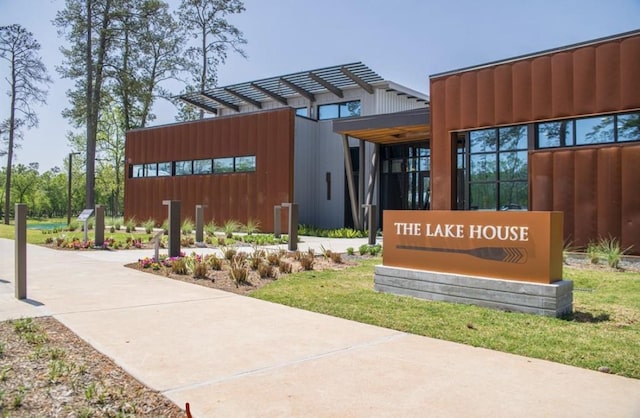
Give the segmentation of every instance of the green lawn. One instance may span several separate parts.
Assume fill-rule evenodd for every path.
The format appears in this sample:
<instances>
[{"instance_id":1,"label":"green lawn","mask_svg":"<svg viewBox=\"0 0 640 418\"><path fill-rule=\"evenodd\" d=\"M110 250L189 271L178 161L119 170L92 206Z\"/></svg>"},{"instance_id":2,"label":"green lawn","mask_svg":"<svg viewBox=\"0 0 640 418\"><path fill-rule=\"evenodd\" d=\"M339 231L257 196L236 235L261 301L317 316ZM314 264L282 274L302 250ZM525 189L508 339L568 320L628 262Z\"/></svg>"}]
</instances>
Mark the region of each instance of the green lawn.
<instances>
[{"instance_id":1,"label":"green lawn","mask_svg":"<svg viewBox=\"0 0 640 418\"><path fill-rule=\"evenodd\" d=\"M253 293L253 297L317 312L402 331L576 366L594 370L606 365L613 373L640 379L640 273L577 270L566 266L565 278L574 281L574 313L570 318L560 319L505 312L473 306L428 301L374 292L373 287L373 266L382 262L380 258L366 260L359 266L340 271L315 271L298 273L279 280Z\"/></svg>"}]
</instances>

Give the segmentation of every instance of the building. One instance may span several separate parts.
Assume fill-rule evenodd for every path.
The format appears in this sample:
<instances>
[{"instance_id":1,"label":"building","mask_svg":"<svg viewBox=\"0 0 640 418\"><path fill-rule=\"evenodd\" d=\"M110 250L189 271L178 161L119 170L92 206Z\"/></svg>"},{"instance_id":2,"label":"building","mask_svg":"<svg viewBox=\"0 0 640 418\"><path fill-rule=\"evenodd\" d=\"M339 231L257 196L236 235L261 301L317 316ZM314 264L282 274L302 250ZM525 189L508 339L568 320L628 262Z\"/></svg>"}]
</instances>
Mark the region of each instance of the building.
<instances>
[{"instance_id":1,"label":"building","mask_svg":"<svg viewBox=\"0 0 640 418\"><path fill-rule=\"evenodd\" d=\"M215 220L258 218L267 232L272 227L273 205L293 201L300 205L300 222L323 227L364 226L366 205L374 204L382 215L384 209L563 211L565 242L579 248L598 238L614 237L640 255L640 249L640 147L640 30L596 40L430 76L430 97L385 80L360 63L332 67L213 89L201 94L184 95L182 99L219 116L201 121L133 131L127 134L128 177L126 181L125 214L141 219L167 217L161 203L164 199L181 199L185 208L204 203Z\"/></svg>"},{"instance_id":2,"label":"building","mask_svg":"<svg viewBox=\"0 0 640 418\"><path fill-rule=\"evenodd\" d=\"M167 209L161 203L165 200L181 200L183 218L193 217L195 205L206 205L205 218L215 220L219 224L231 219L245 223L250 219L260 221L263 231L273 231L273 207L290 201L299 204L299 222L326 228L358 225L362 216L359 208L354 219L347 188L356 194L362 193L364 186L356 190L365 178L376 178L377 174L359 163L372 157L376 145L353 139L344 138L332 131L332 121L420 109L426 113L428 96L384 79L361 63L353 63L215 88L201 93L187 94L181 98L216 116L199 121L135 130L127 133L125 154L129 173L125 181L125 216L140 219L154 218L158 223L167 217ZM345 148L356 163L350 164L352 176L345 176ZM369 190L369 202L378 191ZM420 121L425 126L426 117Z\"/></svg>"}]
</instances>

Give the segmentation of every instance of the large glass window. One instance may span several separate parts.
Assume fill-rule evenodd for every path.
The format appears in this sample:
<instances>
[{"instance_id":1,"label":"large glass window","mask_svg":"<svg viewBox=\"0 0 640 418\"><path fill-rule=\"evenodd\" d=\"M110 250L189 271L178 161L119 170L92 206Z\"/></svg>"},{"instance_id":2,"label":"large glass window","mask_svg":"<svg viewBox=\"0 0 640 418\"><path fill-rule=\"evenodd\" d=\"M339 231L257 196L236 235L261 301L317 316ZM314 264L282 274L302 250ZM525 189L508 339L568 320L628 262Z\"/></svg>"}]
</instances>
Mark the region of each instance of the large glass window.
<instances>
[{"instance_id":1,"label":"large glass window","mask_svg":"<svg viewBox=\"0 0 640 418\"><path fill-rule=\"evenodd\" d=\"M626 142L627 141L640 141L640 112L635 113L618 115L616 129L617 127L617 140Z\"/></svg>"},{"instance_id":2,"label":"large glass window","mask_svg":"<svg viewBox=\"0 0 640 418\"><path fill-rule=\"evenodd\" d=\"M604 117L598 117L582 119L575 120L576 145L597 144L614 142L614 116L606 116Z\"/></svg>"},{"instance_id":3,"label":"large glass window","mask_svg":"<svg viewBox=\"0 0 640 418\"><path fill-rule=\"evenodd\" d=\"M357 101L352 101L340 103L328 104L318 106L318 119L322 120L360 116L361 112L361 105L359 100L355 100Z\"/></svg>"},{"instance_id":4,"label":"large glass window","mask_svg":"<svg viewBox=\"0 0 640 418\"><path fill-rule=\"evenodd\" d=\"M538 147L541 148L574 146L573 125L572 121L564 120L562 121L542 123L538 124Z\"/></svg>"},{"instance_id":5,"label":"large glass window","mask_svg":"<svg viewBox=\"0 0 640 418\"><path fill-rule=\"evenodd\" d=\"M488 129L468 132L468 178L469 208L477 210L511 210L528 208L528 140L527 129L525 125Z\"/></svg>"},{"instance_id":6,"label":"large glass window","mask_svg":"<svg viewBox=\"0 0 640 418\"><path fill-rule=\"evenodd\" d=\"M157 163L148 163L144 165L145 178L146 177L153 177L157 176Z\"/></svg>"}]
</instances>

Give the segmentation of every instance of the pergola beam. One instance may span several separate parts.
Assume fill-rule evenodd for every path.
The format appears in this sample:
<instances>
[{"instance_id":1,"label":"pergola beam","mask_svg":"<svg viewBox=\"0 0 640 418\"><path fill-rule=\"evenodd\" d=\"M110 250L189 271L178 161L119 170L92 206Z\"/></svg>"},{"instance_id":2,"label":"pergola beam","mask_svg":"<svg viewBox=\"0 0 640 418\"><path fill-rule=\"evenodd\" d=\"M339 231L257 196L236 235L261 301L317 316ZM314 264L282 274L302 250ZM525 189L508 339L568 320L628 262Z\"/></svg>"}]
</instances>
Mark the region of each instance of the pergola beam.
<instances>
[{"instance_id":1,"label":"pergola beam","mask_svg":"<svg viewBox=\"0 0 640 418\"><path fill-rule=\"evenodd\" d=\"M255 100L235 91L228 88L224 88L224 91L231 95L256 107L260 109L262 109L262 105L260 101Z\"/></svg>"},{"instance_id":2,"label":"pergola beam","mask_svg":"<svg viewBox=\"0 0 640 418\"><path fill-rule=\"evenodd\" d=\"M226 101L222 99L211 95L204 92L200 93L202 95L216 102L217 102L223 106L233 110L237 112L240 112L239 106L236 105Z\"/></svg>"},{"instance_id":3,"label":"pergola beam","mask_svg":"<svg viewBox=\"0 0 640 418\"><path fill-rule=\"evenodd\" d=\"M218 110L217 109L204 104L188 98L183 96L182 96L178 98L181 98L179 99L187 103L196 107L204 110L213 114L218 114Z\"/></svg>"},{"instance_id":4,"label":"pergola beam","mask_svg":"<svg viewBox=\"0 0 640 418\"><path fill-rule=\"evenodd\" d=\"M277 94L258 85L254 83L251 83L251 87L252 87L282 104L288 107L288 103L287 99Z\"/></svg>"},{"instance_id":5,"label":"pergola beam","mask_svg":"<svg viewBox=\"0 0 640 418\"><path fill-rule=\"evenodd\" d=\"M328 90L338 97L343 98L344 96L343 91L339 88L323 79L315 74L311 72L309 72L309 77L314 81L321 85Z\"/></svg>"},{"instance_id":6,"label":"pergola beam","mask_svg":"<svg viewBox=\"0 0 640 418\"><path fill-rule=\"evenodd\" d=\"M343 66L343 67L340 68L341 72L344 74L353 81L370 94L374 93L373 87L368 83L363 80L359 77Z\"/></svg>"},{"instance_id":7,"label":"pergola beam","mask_svg":"<svg viewBox=\"0 0 640 418\"><path fill-rule=\"evenodd\" d=\"M315 102L315 95L312 93L293 83L292 82L281 77L280 81L288 87L295 91L312 102Z\"/></svg>"}]
</instances>

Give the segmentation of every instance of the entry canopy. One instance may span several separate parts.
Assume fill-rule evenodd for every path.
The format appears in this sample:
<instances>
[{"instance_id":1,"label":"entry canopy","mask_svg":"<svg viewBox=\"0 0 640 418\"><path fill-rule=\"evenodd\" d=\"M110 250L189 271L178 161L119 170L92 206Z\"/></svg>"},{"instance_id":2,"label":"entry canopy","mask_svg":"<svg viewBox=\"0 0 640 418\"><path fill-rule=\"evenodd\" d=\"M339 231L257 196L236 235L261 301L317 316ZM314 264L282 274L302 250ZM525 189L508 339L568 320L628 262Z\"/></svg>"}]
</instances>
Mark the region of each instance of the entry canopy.
<instances>
[{"instance_id":1,"label":"entry canopy","mask_svg":"<svg viewBox=\"0 0 640 418\"><path fill-rule=\"evenodd\" d=\"M370 142L380 144L396 144L412 142L428 141L431 137L430 116L430 110L428 107L401 112L368 116L337 119L333 121L333 131L339 134L348 136Z\"/></svg>"}]
</instances>

